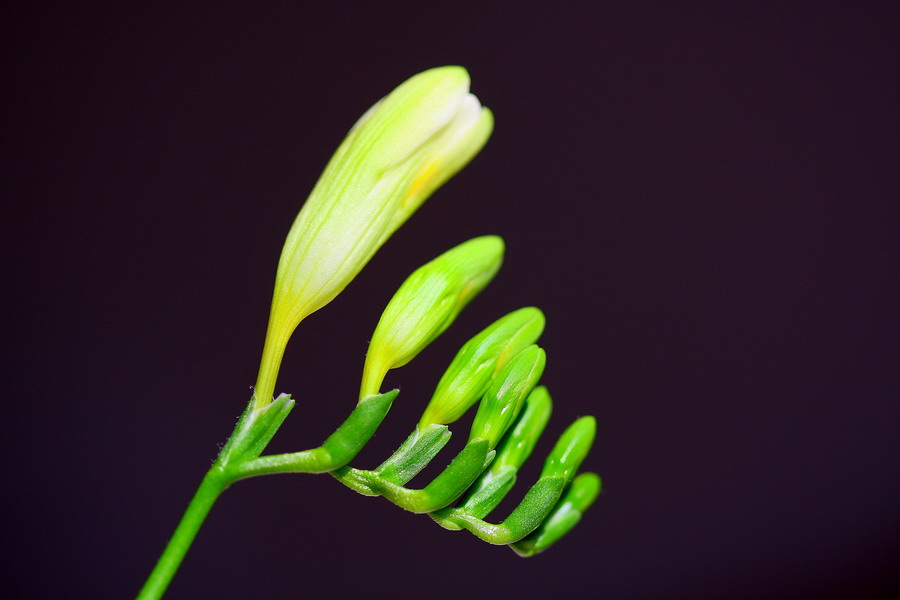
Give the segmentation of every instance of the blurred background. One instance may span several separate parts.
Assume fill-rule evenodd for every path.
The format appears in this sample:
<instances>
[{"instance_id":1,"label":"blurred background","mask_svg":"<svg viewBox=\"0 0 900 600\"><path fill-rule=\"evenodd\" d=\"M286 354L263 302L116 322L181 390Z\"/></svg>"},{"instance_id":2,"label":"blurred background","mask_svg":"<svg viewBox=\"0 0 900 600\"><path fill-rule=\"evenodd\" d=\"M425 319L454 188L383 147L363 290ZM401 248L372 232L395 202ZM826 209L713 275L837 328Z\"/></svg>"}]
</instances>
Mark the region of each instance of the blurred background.
<instances>
[{"instance_id":1,"label":"blurred background","mask_svg":"<svg viewBox=\"0 0 900 600\"><path fill-rule=\"evenodd\" d=\"M427 598L877 598L890 595L900 548L898 320L898 11L896 3L256 3L34 4L7 12L3 27L5 121L3 260L5 434L5 590L20 598L128 598L136 593L250 394L261 350L275 268L285 233L332 152L361 113L408 76L432 66L461 63L472 73L472 90L497 116L494 136L480 156L425 204L337 300L302 324L290 343L277 388L299 401L270 449L277 452L316 446L353 408L367 341L387 300L412 269L469 237L493 232L507 239L506 263L499 276L436 343L386 382L402 392L372 444L353 464L373 467L406 437L458 346L492 320L520 306L537 305L547 314L545 383L555 398L555 416L512 497L520 498L558 434L580 414L597 416L598 442L583 468L603 475L604 493L574 532L546 554L527 560L345 488L326 475L276 476L238 483L221 497L172 585L168 598L383 597L391 593ZM438 460L446 460L467 434L457 425L455 439Z\"/></svg>"}]
</instances>

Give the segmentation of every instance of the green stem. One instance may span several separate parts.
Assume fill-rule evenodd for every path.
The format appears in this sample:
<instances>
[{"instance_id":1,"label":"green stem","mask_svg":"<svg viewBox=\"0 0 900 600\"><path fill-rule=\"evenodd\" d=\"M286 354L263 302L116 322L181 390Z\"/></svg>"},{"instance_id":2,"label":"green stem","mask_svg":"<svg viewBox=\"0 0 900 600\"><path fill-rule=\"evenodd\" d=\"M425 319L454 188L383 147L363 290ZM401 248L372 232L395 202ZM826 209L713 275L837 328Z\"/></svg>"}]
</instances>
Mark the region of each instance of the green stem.
<instances>
[{"instance_id":1,"label":"green stem","mask_svg":"<svg viewBox=\"0 0 900 600\"><path fill-rule=\"evenodd\" d=\"M205 476L201 483L156 565L138 595L136 600L155 600L161 598L191 545L198 531L218 497L232 481L217 462Z\"/></svg>"},{"instance_id":2,"label":"green stem","mask_svg":"<svg viewBox=\"0 0 900 600\"><path fill-rule=\"evenodd\" d=\"M345 421L320 447L290 454L260 456L294 405L294 401L287 395L282 395L261 408L257 408L255 397L251 400L210 471L206 474L164 551L138 596L138 600L155 600L162 597L217 498L230 484L243 478L273 473L326 472L343 466L353 458L374 434L398 393L394 391L364 398Z\"/></svg>"}]
</instances>

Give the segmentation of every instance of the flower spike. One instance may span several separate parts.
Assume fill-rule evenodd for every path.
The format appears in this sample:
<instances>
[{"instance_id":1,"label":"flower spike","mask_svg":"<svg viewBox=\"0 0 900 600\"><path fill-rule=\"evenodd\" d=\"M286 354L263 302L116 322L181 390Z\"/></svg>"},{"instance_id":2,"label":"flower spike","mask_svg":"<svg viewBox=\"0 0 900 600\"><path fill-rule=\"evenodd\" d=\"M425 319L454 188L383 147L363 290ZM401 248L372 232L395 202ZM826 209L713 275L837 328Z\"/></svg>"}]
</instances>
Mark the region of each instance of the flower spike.
<instances>
[{"instance_id":1,"label":"flower spike","mask_svg":"<svg viewBox=\"0 0 900 600\"><path fill-rule=\"evenodd\" d=\"M596 422L592 416L581 417L565 430L550 453L538 478L512 512L498 524L485 521L515 485L520 468L532 453L552 413L551 395L539 383L547 360L543 349L535 345L544 330L544 314L530 306L503 316L468 341L455 356L410 435L392 455L371 471L348 466L372 438L398 395L398 390L379 393L387 371L407 364L451 325L459 313L495 276L504 258L504 240L494 235L467 240L411 273L388 303L372 335L363 370L358 402L344 421L316 448L280 454L262 454L296 403L289 395L272 396L287 342L300 321L336 298L387 240L433 192L477 154L493 130L493 116L469 91L469 74L461 67L447 66L416 74L370 108L354 125L329 162L290 229L279 260L264 346L253 397L195 494L174 533L138 596L138 600L159 600L217 497L235 481L275 473L326 473L362 495L380 496L413 513L425 513L447 530L467 530L488 543L510 545L520 556L531 556L547 549L572 529L600 493L601 479L593 473L576 474L594 441ZM451 425L478 403L466 444L438 475L424 485L407 486L449 442Z\"/></svg>"}]
</instances>

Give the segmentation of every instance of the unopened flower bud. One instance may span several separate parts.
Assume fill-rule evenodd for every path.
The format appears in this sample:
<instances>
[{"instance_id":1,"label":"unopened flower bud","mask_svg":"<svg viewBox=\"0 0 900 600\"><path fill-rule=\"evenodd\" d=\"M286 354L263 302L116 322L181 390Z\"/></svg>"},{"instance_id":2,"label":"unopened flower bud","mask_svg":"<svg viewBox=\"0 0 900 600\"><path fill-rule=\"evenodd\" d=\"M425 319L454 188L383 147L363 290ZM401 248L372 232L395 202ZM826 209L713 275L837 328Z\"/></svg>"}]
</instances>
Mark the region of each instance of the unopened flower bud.
<instances>
[{"instance_id":1,"label":"unopened flower bud","mask_svg":"<svg viewBox=\"0 0 900 600\"><path fill-rule=\"evenodd\" d=\"M577 420L568 427L560 437L547 459L541 473L541 477L562 477L566 479L571 479L588 453L594 441L596 430L596 419L591 416L585 416Z\"/></svg>"},{"instance_id":2,"label":"unopened flower bud","mask_svg":"<svg viewBox=\"0 0 900 600\"><path fill-rule=\"evenodd\" d=\"M465 242L446 252L418 269L404 281L385 309L370 342L364 369L360 398L377 393L387 371L405 365L426 347L450 325L462 309L487 285L497 272L502 262L504 247L502 239L496 236L482 236Z\"/></svg>"},{"instance_id":3,"label":"unopened flower bud","mask_svg":"<svg viewBox=\"0 0 900 600\"><path fill-rule=\"evenodd\" d=\"M494 448L512 424L521 410L526 398L539 380L543 372L546 361L545 352L539 346L531 345L516 356L501 370L491 383L480 404L471 429L470 440L479 439L487 440L490 448Z\"/></svg>"},{"instance_id":4,"label":"unopened flower bud","mask_svg":"<svg viewBox=\"0 0 900 600\"><path fill-rule=\"evenodd\" d=\"M448 424L458 420L476 402L483 396L493 376L525 347L536 342L542 333L545 321L543 313L535 307L526 307L508 314L490 325L463 345L440 380L430 401L419 422L420 429L432 424Z\"/></svg>"},{"instance_id":5,"label":"unopened flower bud","mask_svg":"<svg viewBox=\"0 0 900 600\"><path fill-rule=\"evenodd\" d=\"M544 430L552 412L552 403L550 395L545 386L537 386L527 397L524 411L498 449L497 455L490 468L492 472L499 472L506 467L519 469L529 457Z\"/></svg>"}]
</instances>

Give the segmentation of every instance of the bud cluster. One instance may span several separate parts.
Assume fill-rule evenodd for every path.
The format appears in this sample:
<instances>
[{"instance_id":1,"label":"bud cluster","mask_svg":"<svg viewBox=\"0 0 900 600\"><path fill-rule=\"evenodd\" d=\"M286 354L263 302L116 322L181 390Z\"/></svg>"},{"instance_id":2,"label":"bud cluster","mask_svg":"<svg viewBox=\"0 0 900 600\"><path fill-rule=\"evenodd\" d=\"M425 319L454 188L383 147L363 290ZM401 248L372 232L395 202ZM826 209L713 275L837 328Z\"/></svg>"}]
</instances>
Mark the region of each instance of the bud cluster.
<instances>
[{"instance_id":1,"label":"bud cluster","mask_svg":"<svg viewBox=\"0 0 900 600\"><path fill-rule=\"evenodd\" d=\"M387 372L408 364L451 325L467 305L491 282L503 262L505 245L500 237L486 234L458 245L415 270L400 286L384 310L371 337L363 369L357 408L321 447L298 453L257 458L242 467L242 476L286 471L331 472L338 480L362 494L382 496L408 510L428 514L447 529L466 529L490 543L512 544L522 556L542 551L571 529L599 492L599 478L592 474L574 476L593 443L596 426L593 417L581 417L564 432L548 456L540 476L508 518L498 525L483 521L514 486L519 469L534 450L553 409L548 390L539 384L546 364L546 352L536 344L545 327L545 315L535 307L520 308L494 321L461 347L439 381L411 436L374 471L345 466L373 435L398 393L380 393ZM417 74L378 102L358 120L333 156L289 232L278 267L266 339L254 397L255 414L269 406L286 343L301 320L337 297L380 247L438 187L457 172L481 149L493 129L493 115L469 91L469 76L462 67L441 67ZM445 446L451 434L448 427L478 403L466 445L439 475L422 488L405 487Z\"/></svg>"}]
</instances>

